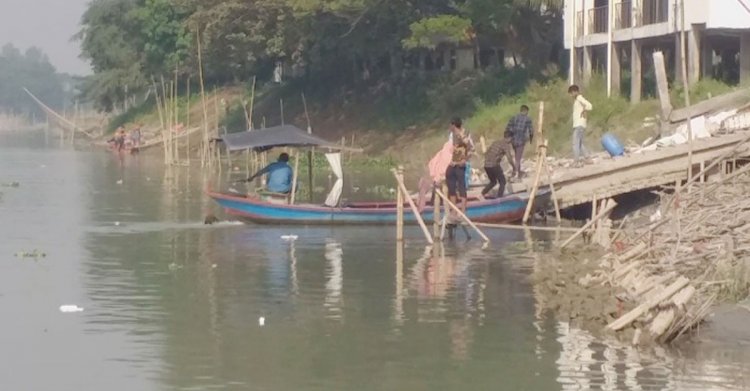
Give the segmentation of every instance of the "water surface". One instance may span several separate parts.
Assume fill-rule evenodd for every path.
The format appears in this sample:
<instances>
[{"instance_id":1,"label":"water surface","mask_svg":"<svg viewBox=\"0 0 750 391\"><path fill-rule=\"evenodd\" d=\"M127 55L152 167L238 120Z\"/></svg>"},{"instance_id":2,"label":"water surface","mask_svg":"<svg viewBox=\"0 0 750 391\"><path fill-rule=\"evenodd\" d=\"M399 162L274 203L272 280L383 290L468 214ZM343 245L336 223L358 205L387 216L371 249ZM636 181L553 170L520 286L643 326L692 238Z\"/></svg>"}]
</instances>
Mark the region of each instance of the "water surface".
<instances>
[{"instance_id":1,"label":"water surface","mask_svg":"<svg viewBox=\"0 0 750 391\"><path fill-rule=\"evenodd\" d=\"M211 177L190 166L165 171L158 156L123 157L100 151L75 151L58 147L42 136L0 138L0 182L20 181L20 188L0 188L0 311L0 390L558 390L562 389L645 390L729 390L749 388L750 347L737 344L706 349L699 346L640 354L634 349L596 340L590 334L556 321L537 310L535 292L527 277L536 265L528 253L523 232L492 232L493 245L484 250L477 241L450 243L430 249L424 247L418 230L407 230L408 241L402 252L397 249L392 228L259 227L225 222L211 227L201 224L206 213L220 213L202 191L227 181L227 173ZM16 252L38 249L48 256L35 260L15 257ZM63 315L58 308L65 303L84 307L84 312ZM295 242L283 241L281 235L298 235Z\"/></svg>"}]
</instances>

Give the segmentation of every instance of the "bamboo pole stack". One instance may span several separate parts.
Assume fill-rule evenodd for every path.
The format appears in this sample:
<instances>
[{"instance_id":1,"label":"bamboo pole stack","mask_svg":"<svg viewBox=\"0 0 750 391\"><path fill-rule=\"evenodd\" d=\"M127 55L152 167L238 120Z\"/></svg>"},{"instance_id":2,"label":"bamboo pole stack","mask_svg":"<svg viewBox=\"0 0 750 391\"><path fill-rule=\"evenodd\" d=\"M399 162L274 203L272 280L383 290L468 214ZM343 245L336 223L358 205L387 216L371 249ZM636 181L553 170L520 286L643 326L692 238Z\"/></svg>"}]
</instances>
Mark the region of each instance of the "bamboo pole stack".
<instances>
[{"instance_id":1,"label":"bamboo pole stack","mask_svg":"<svg viewBox=\"0 0 750 391\"><path fill-rule=\"evenodd\" d=\"M578 290L592 297L594 313L602 306L598 303L616 299L619 310L590 314L589 318L598 320L609 331L624 335L635 344L646 344L650 342L669 343L694 329L705 319L713 305L722 301L742 300L750 294L750 200L746 197L750 189L750 165L746 165L727 175L717 176L713 181L693 184L696 190L690 193L676 191L648 221L619 233L614 247L619 250L606 253L592 269L571 274L571 283L563 289L554 288L550 295L565 295ZM566 307L565 312L582 313L586 311L575 307ZM592 294L598 287L603 287L598 296ZM568 297L568 301L577 302Z\"/></svg>"}]
</instances>

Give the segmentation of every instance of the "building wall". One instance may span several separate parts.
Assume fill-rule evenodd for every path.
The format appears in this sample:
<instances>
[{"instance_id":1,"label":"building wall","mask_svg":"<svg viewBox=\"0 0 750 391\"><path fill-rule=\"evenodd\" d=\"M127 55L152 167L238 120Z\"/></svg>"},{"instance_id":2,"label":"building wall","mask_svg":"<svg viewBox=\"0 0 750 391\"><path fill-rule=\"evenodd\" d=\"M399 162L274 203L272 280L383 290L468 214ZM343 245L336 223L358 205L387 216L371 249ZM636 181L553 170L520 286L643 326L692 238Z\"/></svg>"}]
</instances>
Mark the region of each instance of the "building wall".
<instances>
[{"instance_id":1,"label":"building wall","mask_svg":"<svg viewBox=\"0 0 750 391\"><path fill-rule=\"evenodd\" d=\"M750 0L685 0L685 31L691 31L693 25L705 25L707 29L750 29L750 13L742 6L742 2L750 8ZM565 48L569 49L573 44L573 39L577 23L577 16L580 11L584 10L584 37L576 37L579 46L582 42L586 46L602 44L607 38L601 34L591 34L587 31L588 27L588 10L594 7L594 0L566 0L564 4L564 36ZM641 26L627 29L615 29L615 40L647 38L671 34L681 30L682 21L680 17L680 0L669 0L668 20L664 23ZM634 16L640 14L643 0L632 0ZM616 10L616 5L623 0L610 0L611 7Z\"/></svg>"}]
</instances>

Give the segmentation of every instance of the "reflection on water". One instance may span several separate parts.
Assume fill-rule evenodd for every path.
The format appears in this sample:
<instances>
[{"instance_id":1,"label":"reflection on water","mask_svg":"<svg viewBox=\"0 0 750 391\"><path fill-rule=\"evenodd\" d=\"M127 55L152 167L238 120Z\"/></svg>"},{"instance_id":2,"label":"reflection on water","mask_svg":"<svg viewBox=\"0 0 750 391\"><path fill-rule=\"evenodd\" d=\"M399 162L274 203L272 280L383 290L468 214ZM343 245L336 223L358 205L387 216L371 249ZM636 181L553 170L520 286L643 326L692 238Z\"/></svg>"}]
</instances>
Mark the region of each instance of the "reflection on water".
<instances>
[{"instance_id":1,"label":"reflection on water","mask_svg":"<svg viewBox=\"0 0 750 391\"><path fill-rule=\"evenodd\" d=\"M325 306L327 310L327 316L329 319L342 320L342 291L343 273L342 269L343 255L341 244L332 240L325 243L325 258L328 262L326 270L327 277L326 288Z\"/></svg>"},{"instance_id":2,"label":"reflection on water","mask_svg":"<svg viewBox=\"0 0 750 391\"><path fill-rule=\"evenodd\" d=\"M750 348L738 346L709 350L639 352L624 345L598 340L584 331L555 321L538 310L540 297L527 278L538 260L529 256L528 232L492 232L493 245L485 250L470 241L423 247L418 240L397 247L392 229L363 227L340 229L305 227L261 227L223 223L212 226L201 225L204 214L219 212L201 190L220 185L218 180L186 167L163 170L158 156L119 157L106 153L24 148L18 142L0 151L0 181L19 181L19 189L5 189L0 205L0 236L0 307L5 315L0 323L0 390L351 390L529 390L574 389L579 390L746 389ZM38 262L15 259L12 254L37 247L50 255ZM62 304L76 304L86 308L82 314L60 314L57 308ZM298 241L282 241L283 235L298 235ZM420 238L416 228L407 237ZM265 317L265 326L259 327L258 317Z\"/></svg>"}]
</instances>

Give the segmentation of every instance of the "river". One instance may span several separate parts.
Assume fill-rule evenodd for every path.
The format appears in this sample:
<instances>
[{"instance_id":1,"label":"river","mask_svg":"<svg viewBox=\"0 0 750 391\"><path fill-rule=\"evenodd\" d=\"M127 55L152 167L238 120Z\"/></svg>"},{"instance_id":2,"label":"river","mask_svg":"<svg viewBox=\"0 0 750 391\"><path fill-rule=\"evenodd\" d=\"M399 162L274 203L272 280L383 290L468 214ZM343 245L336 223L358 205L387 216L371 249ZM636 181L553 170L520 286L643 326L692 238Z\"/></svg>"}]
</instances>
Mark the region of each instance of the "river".
<instances>
[{"instance_id":1,"label":"river","mask_svg":"<svg viewBox=\"0 0 750 391\"><path fill-rule=\"evenodd\" d=\"M207 213L221 213L202 192L207 187L221 184L193 167L163 168L159 155L119 158L107 152L60 149L42 136L0 135L0 183L18 182L20 187L0 187L0 312L0 390L139 390L590 390L732 390L750 388L750 346L734 343L705 346L693 344L679 350L658 349L648 354L596 338L537 311L534 290L528 278L534 266L521 232L492 232L493 245L483 250L477 241L452 243L426 250L417 230L407 229L407 246L399 253L392 228L260 227L227 222L207 227L201 223ZM60 305L77 305L84 311L63 314ZM36 250L46 257L26 258L17 253ZM281 235L298 235L297 241L283 241Z\"/></svg>"}]
</instances>

